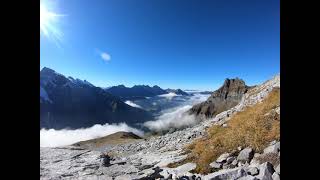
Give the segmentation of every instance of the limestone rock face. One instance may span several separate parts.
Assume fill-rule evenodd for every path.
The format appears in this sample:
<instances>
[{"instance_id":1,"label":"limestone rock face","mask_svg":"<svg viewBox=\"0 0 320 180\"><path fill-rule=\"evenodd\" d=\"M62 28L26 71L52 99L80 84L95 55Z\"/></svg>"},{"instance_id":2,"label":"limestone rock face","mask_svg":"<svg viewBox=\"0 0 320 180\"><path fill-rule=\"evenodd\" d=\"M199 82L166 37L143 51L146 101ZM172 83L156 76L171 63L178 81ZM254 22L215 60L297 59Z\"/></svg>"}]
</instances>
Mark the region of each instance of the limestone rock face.
<instances>
[{"instance_id":1,"label":"limestone rock face","mask_svg":"<svg viewBox=\"0 0 320 180\"><path fill-rule=\"evenodd\" d=\"M190 114L194 114L201 117L202 118L211 118L217 114L231 108L235 106L240 102L243 95L244 94L250 89L250 87L246 85L244 81L238 78L234 78L236 79L226 79L223 85L218 90L214 91L211 95L206 101L196 105L191 108L189 112Z\"/></svg>"}]
</instances>

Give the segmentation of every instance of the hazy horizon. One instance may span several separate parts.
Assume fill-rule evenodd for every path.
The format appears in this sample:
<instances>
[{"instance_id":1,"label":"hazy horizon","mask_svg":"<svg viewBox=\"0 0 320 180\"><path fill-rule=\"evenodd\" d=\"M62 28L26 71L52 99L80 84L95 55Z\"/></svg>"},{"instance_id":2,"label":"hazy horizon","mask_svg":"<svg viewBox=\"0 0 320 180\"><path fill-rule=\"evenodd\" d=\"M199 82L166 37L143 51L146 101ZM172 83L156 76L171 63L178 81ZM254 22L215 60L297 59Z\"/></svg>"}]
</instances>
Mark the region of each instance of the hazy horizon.
<instances>
[{"instance_id":1,"label":"hazy horizon","mask_svg":"<svg viewBox=\"0 0 320 180\"><path fill-rule=\"evenodd\" d=\"M133 85L120 84L116 84L103 87L101 86L99 86L91 82L86 79L79 79L81 78L71 76L71 77L76 79L85 80L92 84L93 85L97 87L103 88L107 88L115 86L123 85L128 88L131 88L136 85L147 85L151 87L154 86L158 86L163 89L180 89L184 91L213 91L217 90L220 86L222 86L224 81L226 78L223 79L220 84L218 83L214 83L217 84L210 89L201 89L189 88L171 87L162 87L161 85L157 84L138 84L132 83ZM263 83L263 82L268 80L279 73L278 73L267 79L262 81L262 82L255 84L246 84L250 86L257 85ZM59 72L56 71L56 72L65 76L65 77L69 77L69 75L63 74ZM233 78L238 78L236 77L226 77L230 79ZM53 68L47 67L48 68L52 69ZM243 78L239 77L237 77L241 79ZM247 83L244 79L243 80ZM40 70L42 69L41 67Z\"/></svg>"}]
</instances>

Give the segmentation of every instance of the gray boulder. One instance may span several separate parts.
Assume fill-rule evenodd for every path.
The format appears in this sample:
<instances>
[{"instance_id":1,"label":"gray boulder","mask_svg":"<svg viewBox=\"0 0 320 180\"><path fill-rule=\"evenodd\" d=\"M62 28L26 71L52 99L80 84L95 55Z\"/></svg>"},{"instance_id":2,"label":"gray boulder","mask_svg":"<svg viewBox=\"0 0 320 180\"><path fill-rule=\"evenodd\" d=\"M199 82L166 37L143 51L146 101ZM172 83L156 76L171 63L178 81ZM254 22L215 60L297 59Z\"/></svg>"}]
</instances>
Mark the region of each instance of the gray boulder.
<instances>
[{"instance_id":1,"label":"gray boulder","mask_svg":"<svg viewBox=\"0 0 320 180\"><path fill-rule=\"evenodd\" d=\"M241 151L240 152L237 158L238 161L249 162L251 162L249 161L253 158L254 152L252 148L246 148Z\"/></svg>"},{"instance_id":2,"label":"gray boulder","mask_svg":"<svg viewBox=\"0 0 320 180\"><path fill-rule=\"evenodd\" d=\"M214 162L213 162L209 164L212 168L218 169L222 168L222 163Z\"/></svg>"},{"instance_id":3,"label":"gray boulder","mask_svg":"<svg viewBox=\"0 0 320 180\"><path fill-rule=\"evenodd\" d=\"M259 174L259 172L258 168L254 167L250 167L247 171L248 174L251 175L255 175Z\"/></svg>"},{"instance_id":4,"label":"gray boulder","mask_svg":"<svg viewBox=\"0 0 320 180\"><path fill-rule=\"evenodd\" d=\"M235 166L239 163L238 162L236 158L234 161L233 160L231 164Z\"/></svg>"},{"instance_id":5,"label":"gray boulder","mask_svg":"<svg viewBox=\"0 0 320 180\"><path fill-rule=\"evenodd\" d=\"M222 163L226 162L227 158L231 155L229 153L225 153L221 155L217 158L216 162L221 163Z\"/></svg>"},{"instance_id":6,"label":"gray boulder","mask_svg":"<svg viewBox=\"0 0 320 180\"><path fill-rule=\"evenodd\" d=\"M237 165L240 167L244 165L245 164L241 161L239 161Z\"/></svg>"},{"instance_id":7,"label":"gray boulder","mask_svg":"<svg viewBox=\"0 0 320 180\"><path fill-rule=\"evenodd\" d=\"M238 168L230 169L221 170L217 172L212 173L205 176L204 177L203 179L209 180L213 180L230 179L237 179L241 177L247 176L247 174L245 170L243 168L239 167Z\"/></svg>"},{"instance_id":8,"label":"gray boulder","mask_svg":"<svg viewBox=\"0 0 320 180\"><path fill-rule=\"evenodd\" d=\"M226 160L226 164L230 164L231 163L235 160L237 159L234 157L228 157Z\"/></svg>"},{"instance_id":9,"label":"gray boulder","mask_svg":"<svg viewBox=\"0 0 320 180\"><path fill-rule=\"evenodd\" d=\"M257 177L261 180L272 180L272 176L274 172L275 172L272 164L268 162L266 162L262 164L259 167L259 175Z\"/></svg>"}]
</instances>

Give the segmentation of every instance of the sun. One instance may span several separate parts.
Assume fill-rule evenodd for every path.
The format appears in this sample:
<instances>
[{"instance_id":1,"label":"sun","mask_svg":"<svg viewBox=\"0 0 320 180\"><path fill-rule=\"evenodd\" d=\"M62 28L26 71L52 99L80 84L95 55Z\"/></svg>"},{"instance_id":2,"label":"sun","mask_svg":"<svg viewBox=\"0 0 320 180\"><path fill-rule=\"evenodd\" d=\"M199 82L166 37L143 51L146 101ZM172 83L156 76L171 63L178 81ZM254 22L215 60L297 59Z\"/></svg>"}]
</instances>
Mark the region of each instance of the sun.
<instances>
[{"instance_id":1,"label":"sun","mask_svg":"<svg viewBox=\"0 0 320 180\"><path fill-rule=\"evenodd\" d=\"M40 35L42 34L46 37L57 42L62 40L62 33L58 27L59 20L63 15L56 13L50 9L49 8L49 3L44 1L41 1L40 4Z\"/></svg>"}]
</instances>

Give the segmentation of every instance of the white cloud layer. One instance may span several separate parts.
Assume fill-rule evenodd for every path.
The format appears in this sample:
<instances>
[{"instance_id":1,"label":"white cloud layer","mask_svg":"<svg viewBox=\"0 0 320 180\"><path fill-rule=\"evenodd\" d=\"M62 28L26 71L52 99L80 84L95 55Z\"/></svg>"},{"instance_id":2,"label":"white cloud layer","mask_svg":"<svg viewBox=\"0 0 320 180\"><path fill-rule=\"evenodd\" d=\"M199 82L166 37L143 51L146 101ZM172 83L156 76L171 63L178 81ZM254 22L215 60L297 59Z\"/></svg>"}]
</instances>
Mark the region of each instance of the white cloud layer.
<instances>
[{"instance_id":1,"label":"white cloud layer","mask_svg":"<svg viewBox=\"0 0 320 180\"><path fill-rule=\"evenodd\" d=\"M136 104L131 101L127 100L126 102L125 100L125 103L133 107L139 108L143 109L142 108L140 105Z\"/></svg>"},{"instance_id":2,"label":"white cloud layer","mask_svg":"<svg viewBox=\"0 0 320 180\"><path fill-rule=\"evenodd\" d=\"M124 123L116 124L108 124L108 123L104 125L95 125L89 128L78 129L74 130L60 130L48 129L50 130L45 129L41 129L40 132L40 147L54 147L74 144L75 143L81 141L97 138L109 135L120 131L131 132L140 136L143 136L143 132L137 129L131 127Z\"/></svg>"},{"instance_id":3,"label":"white cloud layer","mask_svg":"<svg viewBox=\"0 0 320 180\"><path fill-rule=\"evenodd\" d=\"M167 130L171 128L181 128L183 127L192 125L196 123L195 117L192 115L188 115L186 112L193 106L188 105L180 107L171 109L158 117L155 121L149 121L144 123L144 125L148 128L153 131L160 131Z\"/></svg>"},{"instance_id":4,"label":"white cloud layer","mask_svg":"<svg viewBox=\"0 0 320 180\"><path fill-rule=\"evenodd\" d=\"M71 130L63 129L65 130L43 129L40 130L40 147L53 147L60 146L69 145L73 144L77 142L101 137L121 131L132 132L140 136L143 136L144 132L140 130L131 127L124 123L116 124L95 125L89 128L85 128L73 130ZM143 124L151 130L155 131L159 131L168 130L172 127L179 128L195 124L196 123L195 117L186 113L193 105L201 102L206 100L210 96L208 95L195 94L195 95L190 97L185 103L180 106L163 111L160 116L157 117L155 121L149 121Z\"/></svg>"},{"instance_id":5,"label":"white cloud layer","mask_svg":"<svg viewBox=\"0 0 320 180\"><path fill-rule=\"evenodd\" d=\"M161 113L163 114L159 116L153 121L149 121L144 123L144 125L148 128L153 131L163 131L168 130L171 128L182 128L184 127L193 125L197 123L196 119L194 115L189 115L187 112L192 106L198 103L205 101L209 96L209 95L196 94L190 98L185 104L178 107L172 108Z\"/></svg>"},{"instance_id":6,"label":"white cloud layer","mask_svg":"<svg viewBox=\"0 0 320 180\"><path fill-rule=\"evenodd\" d=\"M164 97L170 100L174 97L176 96L180 96L182 95L178 95L172 92L171 92L167 94L157 95L160 97Z\"/></svg>"}]
</instances>

